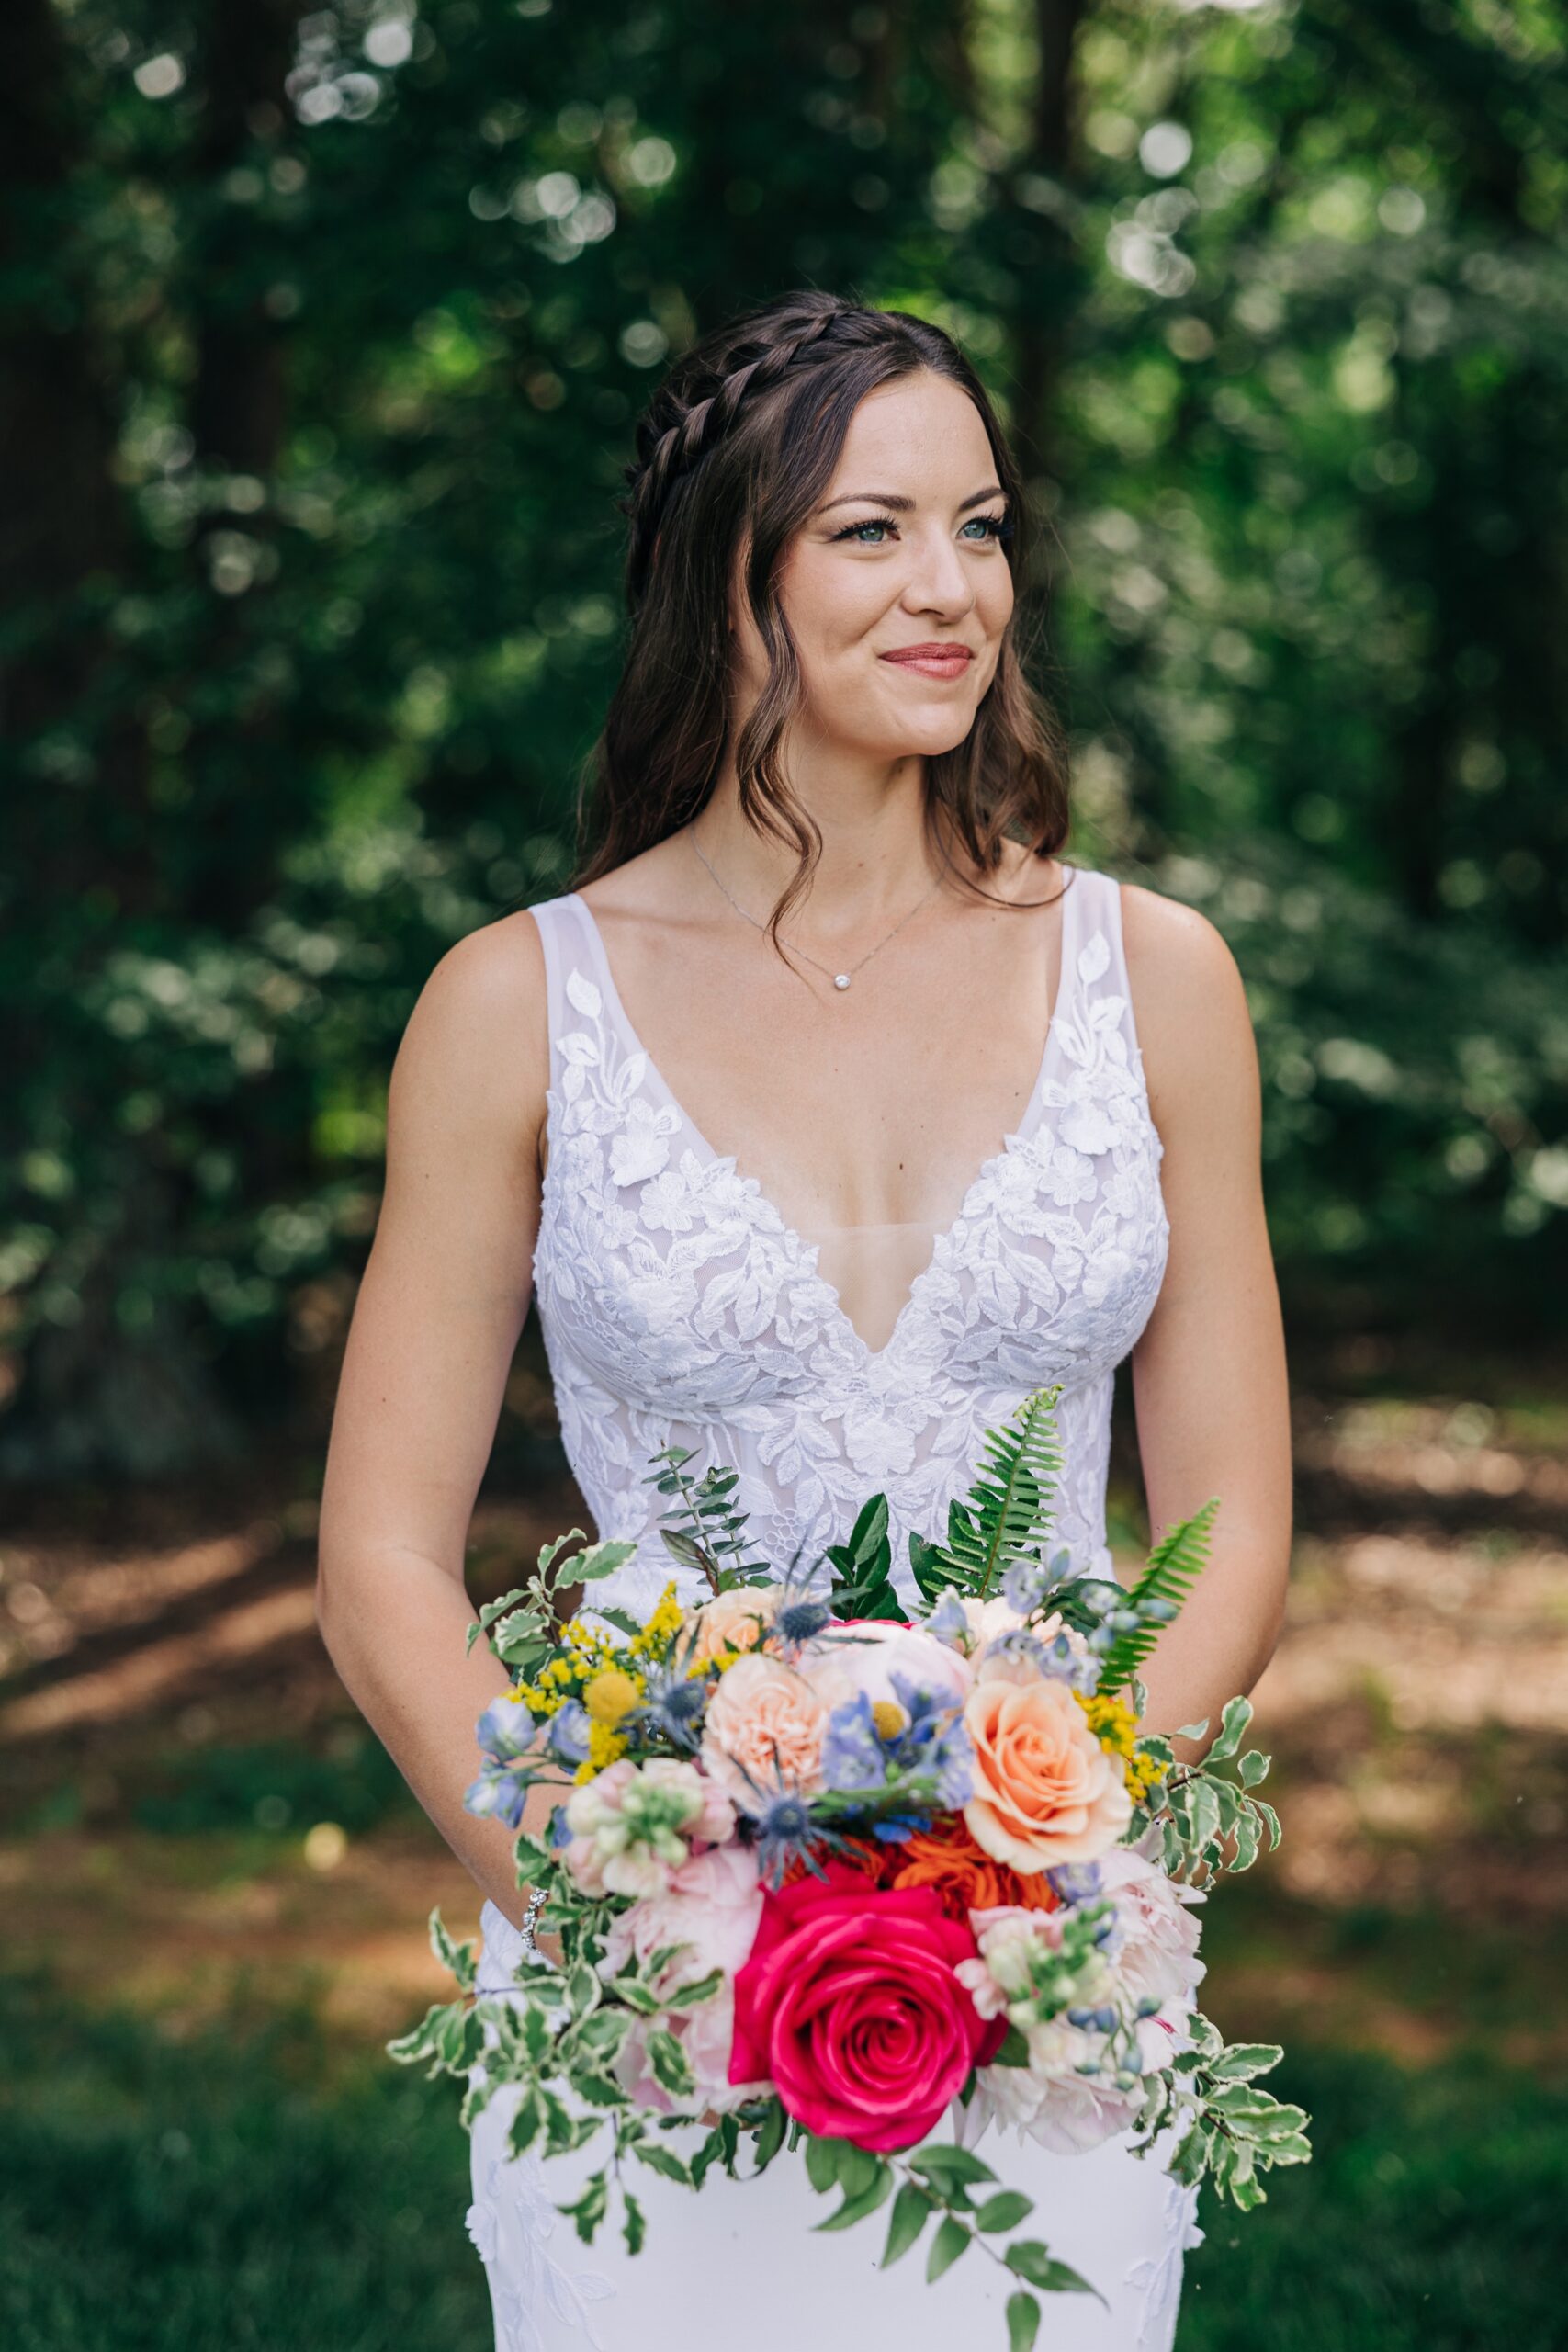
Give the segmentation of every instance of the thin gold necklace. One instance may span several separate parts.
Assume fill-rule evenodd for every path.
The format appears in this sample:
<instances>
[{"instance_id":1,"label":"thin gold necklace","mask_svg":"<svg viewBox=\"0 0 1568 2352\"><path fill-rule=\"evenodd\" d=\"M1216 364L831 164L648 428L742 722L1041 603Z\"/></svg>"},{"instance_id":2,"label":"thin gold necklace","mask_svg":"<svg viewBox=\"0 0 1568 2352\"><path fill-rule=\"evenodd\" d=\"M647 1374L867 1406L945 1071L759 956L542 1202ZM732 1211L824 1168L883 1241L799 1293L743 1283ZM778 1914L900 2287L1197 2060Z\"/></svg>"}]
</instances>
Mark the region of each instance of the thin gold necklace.
<instances>
[{"instance_id":1,"label":"thin gold necklace","mask_svg":"<svg viewBox=\"0 0 1568 2352\"><path fill-rule=\"evenodd\" d=\"M794 943L785 941L784 944L830 979L836 991L847 991L855 974L887 944L918 911L934 897L941 887L942 878L940 875L932 887L868 953L844 971L836 972ZM734 898L716 873L697 842L694 829L688 825L688 834L694 851L719 889L735 911L755 929L766 931L768 926L750 915Z\"/></svg>"}]
</instances>

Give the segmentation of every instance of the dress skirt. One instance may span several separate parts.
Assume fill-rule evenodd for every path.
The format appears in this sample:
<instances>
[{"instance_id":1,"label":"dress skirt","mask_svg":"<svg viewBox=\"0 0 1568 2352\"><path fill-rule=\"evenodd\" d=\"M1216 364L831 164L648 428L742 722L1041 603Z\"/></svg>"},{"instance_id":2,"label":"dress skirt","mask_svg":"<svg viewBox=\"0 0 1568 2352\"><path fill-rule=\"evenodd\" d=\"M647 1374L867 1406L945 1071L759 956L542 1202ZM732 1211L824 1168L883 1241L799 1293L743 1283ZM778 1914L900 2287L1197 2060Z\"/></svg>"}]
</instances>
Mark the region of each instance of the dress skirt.
<instances>
[{"instance_id":1,"label":"dress skirt","mask_svg":"<svg viewBox=\"0 0 1568 2352\"><path fill-rule=\"evenodd\" d=\"M883 2341L908 2352L1006 2352L1005 2301L1021 2283L975 2247L931 2286L924 2278L926 2239L886 2272L878 2267L887 2228L885 2211L842 2232L815 2233L836 2200L812 2191L800 2161L783 2154L759 2177L735 2181L716 2170L697 2194L634 2163L629 2185L648 2221L644 2250L627 2255L615 2206L590 2246L558 2211L603 2159L597 2139L568 2157L510 2156L506 2138L517 2094L504 2088L477 2119L471 2139L473 2200L468 2225L488 2272L498 2352L691 2352L705 2342L728 2340L751 2352L861 2352ZM1100 2290L1100 2295L1042 2295L1041 2352L1172 2352L1185 2250L1198 2241L1194 2192L1172 2181L1155 2151L1141 2159L1117 2140L1082 2154L1060 2154L991 2130L978 2147L1003 2184L1031 2196L1036 2208L1020 2233L1036 2236ZM479 1990L493 1996L513 1984L521 1938L501 1912L485 1905Z\"/></svg>"}]
</instances>

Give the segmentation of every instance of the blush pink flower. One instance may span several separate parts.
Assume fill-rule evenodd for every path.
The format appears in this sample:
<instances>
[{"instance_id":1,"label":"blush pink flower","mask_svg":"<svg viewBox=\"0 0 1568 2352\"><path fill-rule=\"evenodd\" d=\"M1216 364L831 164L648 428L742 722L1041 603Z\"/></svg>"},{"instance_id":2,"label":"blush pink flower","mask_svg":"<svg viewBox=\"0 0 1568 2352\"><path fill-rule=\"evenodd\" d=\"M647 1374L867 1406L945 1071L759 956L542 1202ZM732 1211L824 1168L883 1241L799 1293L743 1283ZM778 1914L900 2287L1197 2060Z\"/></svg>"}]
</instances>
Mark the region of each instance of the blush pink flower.
<instances>
[{"instance_id":1,"label":"blush pink flower","mask_svg":"<svg viewBox=\"0 0 1568 2352\"><path fill-rule=\"evenodd\" d=\"M1037 1679L1022 1684L982 1673L965 1705L964 1719L975 1749L975 1789L963 1812L971 1832L985 1850L1023 1874L1097 1859L1115 1844L1131 1818L1131 1804L1119 1761L1107 1754L1093 1735L1075 1695L1062 1681Z\"/></svg>"},{"instance_id":2,"label":"blush pink flower","mask_svg":"<svg viewBox=\"0 0 1568 2352\"><path fill-rule=\"evenodd\" d=\"M975 2067L995 2054L1006 2022L983 2020L956 1971L976 1953L969 1928L948 1917L931 1889L876 1890L857 1873L830 1862L825 1883L809 1877L765 1895L752 1954L736 1976L732 2081L773 2080L785 2110L815 2135L845 2138L874 2153L913 2146L933 2129Z\"/></svg>"},{"instance_id":3,"label":"blush pink flower","mask_svg":"<svg viewBox=\"0 0 1568 2352\"><path fill-rule=\"evenodd\" d=\"M692 1663L705 1663L735 1651L748 1652L757 1648L775 1616L781 1596L778 1588L737 1587L719 1594L688 1614L682 1631L691 1643L689 1657Z\"/></svg>"},{"instance_id":4,"label":"blush pink flower","mask_svg":"<svg viewBox=\"0 0 1568 2352\"><path fill-rule=\"evenodd\" d=\"M779 1784L814 1795L821 1786L821 1753L828 1712L819 1694L801 1674L773 1657L750 1652L727 1668L707 1704L701 1757L707 1772L742 1811L753 1811Z\"/></svg>"},{"instance_id":5,"label":"blush pink flower","mask_svg":"<svg viewBox=\"0 0 1568 2352\"><path fill-rule=\"evenodd\" d=\"M733 1979L752 1948L762 1903L756 1860L752 1850L733 1843L695 1854L674 1872L664 1891L635 1903L610 1924L599 1971L607 1980L649 1962L659 1951L677 1947L652 1982L656 1996L665 2001L719 1969L724 1980L705 2002L635 2021L615 2072L637 2102L670 2113L674 2105L655 2076L647 2057L647 2035L656 2027L667 2028L681 2043L696 2082L695 2095L683 2105L694 2113L708 2106L723 2111L766 2089L766 2083L732 2083L728 2073L733 2034Z\"/></svg>"},{"instance_id":6,"label":"blush pink flower","mask_svg":"<svg viewBox=\"0 0 1568 2352\"><path fill-rule=\"evenodd\" d=\"M572 1835L561 1856L575 1883L586 1893L647 1897L663 1890L696 1845L720 1843L734 1833L734 1811L725 1792L694 1763L657 1758L639 1764L623 1758L573 1791L565 1806L566 1824Z\"/></svg>"}]
</instances>

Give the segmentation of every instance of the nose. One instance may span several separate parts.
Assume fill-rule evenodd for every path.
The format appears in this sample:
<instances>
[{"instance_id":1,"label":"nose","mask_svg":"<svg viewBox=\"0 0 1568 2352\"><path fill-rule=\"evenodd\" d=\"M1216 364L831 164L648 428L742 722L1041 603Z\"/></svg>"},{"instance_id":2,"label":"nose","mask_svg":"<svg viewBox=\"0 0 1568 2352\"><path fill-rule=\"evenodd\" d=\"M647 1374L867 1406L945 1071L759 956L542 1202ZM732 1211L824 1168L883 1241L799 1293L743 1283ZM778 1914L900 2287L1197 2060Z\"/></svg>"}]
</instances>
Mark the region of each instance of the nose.
<instances>
[{"instance_id":1,"label":"nose","mask_svg":"<svg viewBox=\"0 0 1568 2352\"><path fill-rule=\"evenodd\" d=\"M956 546L943 527L919 534L914 543L914 560L901 603L908 612L933 614L950 622L963 618L973 607L975 601L973 583Z\"/></svg>"}]
</instances>

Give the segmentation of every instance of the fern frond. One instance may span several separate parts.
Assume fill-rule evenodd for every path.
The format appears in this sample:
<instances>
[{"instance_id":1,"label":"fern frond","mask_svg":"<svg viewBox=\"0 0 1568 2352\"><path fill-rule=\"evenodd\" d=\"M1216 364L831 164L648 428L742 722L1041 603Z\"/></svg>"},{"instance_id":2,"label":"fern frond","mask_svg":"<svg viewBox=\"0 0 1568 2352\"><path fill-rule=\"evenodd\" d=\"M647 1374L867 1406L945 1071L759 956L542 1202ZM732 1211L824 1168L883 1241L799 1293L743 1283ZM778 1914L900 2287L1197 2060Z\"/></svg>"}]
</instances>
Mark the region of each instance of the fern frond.
<instances>
[{"instance_id":1,"label":"fern frond","mask_svg":"<svg viewBox=\"0 0 1568 2352\"><path fill-rule=\"evenodd\" d=\"M1062 1391L1060 1384L1031 1393L1001 1427L986 1432L981 1466L966 1498L951 1503L946 1544L911 1543L911 1555L921 1588L929 1599L944 1587L955 1586L976 1598L988 1597L1017 1561L1036 1554L1051 1519L1062 1462L1054 1411Z\"/></svg>"},{"instance_id":2,"label":"fern frond","mask_svg":"<svg viewBox=\"0 0 1568 2352\"><path fill-rule=\"evenodd\" d=\"M1147 1602L1163 1602L1180 1609L1207 1560L1211 1534L1220 1500L1213 1497L1193 1516L1176 1524L1152 1552L1147 1566L1128 1593L1126 1607L1138 1611ZM1164 1625L1157 1622L1142 1623L1119 1635L1102 1661L1099 1690L1104 1694L1122 1689L1156 1647Z\"/></svg>"}]
</instances>

